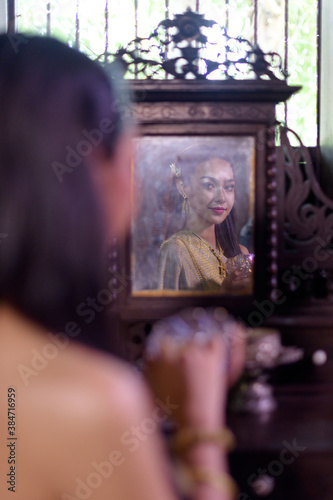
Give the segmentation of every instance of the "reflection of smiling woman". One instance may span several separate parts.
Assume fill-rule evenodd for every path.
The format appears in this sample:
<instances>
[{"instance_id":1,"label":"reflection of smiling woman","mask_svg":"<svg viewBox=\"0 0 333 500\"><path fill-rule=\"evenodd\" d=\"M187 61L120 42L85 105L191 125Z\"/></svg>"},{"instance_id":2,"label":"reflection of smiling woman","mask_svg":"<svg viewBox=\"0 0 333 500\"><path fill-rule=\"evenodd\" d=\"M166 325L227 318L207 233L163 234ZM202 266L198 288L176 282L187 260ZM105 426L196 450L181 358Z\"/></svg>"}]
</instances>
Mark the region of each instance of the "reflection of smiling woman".
<instances>
[{"instance_id":1,"label":"reflection of smiling woman","mask_svg":"<svg viewBox=\"0 0 333 500\"><path fill-rule=\"evenodd\" d=\"M177 232L171 230L169 233L175 233L162 244L159 255L155 275L155 288L162 289L222 291L222 284L226 276L225 266L227 259L242 253L247 254L247 249L238 243L231 214L235 199L235 182L232 168L226 160L219 157L216 150L199 145L185 149L177 158L176 163L170 166L173 176L173 184L171 196L171 215L174 228L181 217L183 229ZM195 163L197 167L193 170Z\"/></svg>"}]
</instances>

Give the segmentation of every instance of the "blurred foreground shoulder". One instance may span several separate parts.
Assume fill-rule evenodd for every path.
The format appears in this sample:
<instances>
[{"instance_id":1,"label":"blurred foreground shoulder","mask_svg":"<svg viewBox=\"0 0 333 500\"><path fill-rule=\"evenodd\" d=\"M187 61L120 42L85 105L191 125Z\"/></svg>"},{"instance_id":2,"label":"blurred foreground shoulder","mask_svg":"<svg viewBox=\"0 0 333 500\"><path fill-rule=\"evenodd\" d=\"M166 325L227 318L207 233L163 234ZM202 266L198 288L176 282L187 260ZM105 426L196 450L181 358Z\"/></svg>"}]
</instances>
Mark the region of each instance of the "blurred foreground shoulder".
<instances>
[{"instance_id":1,"label":"blurred foreground shoulder","mask_svg":"<svg viewBox=\"0 0 333 500\"><path fill-rule=\"evenodd\" d=\"M127 414L129 411L145 407L150 404L150 395L147 387L140 373L133 367L127 363L111 355L84 347L79 346L75 348L79 355L77 361L78 379L81 385L84 377L85 381L83 385L88 392L90 388L96 396L95 404L99 400L96 410L101 409L108 414L107 424L111 422L113 416L121 417L122 413Z\"/></svg>"},{"instance_id":2,"label":"blurred foreground shoulder","mask_svg":"<svg viewBox=\"0 0 333 500\"><path fill-rule=\"evenodd\" d=\"M130 439L132 426L137 426L149 415L151 406L149 392L139 374L125 363L111 356L79 346L74 346L76 360L72 366L76 373L73 377L74 385L68 384L67 398L71 403L71 408L65 406L65 399L61 403L62 408L61 415L53 423L60 437L59 442L53 449L53 460L58 464L53 469L53 475L58 478L57 483L60 488L59 493L66 492L68 498L77 497L78 478L86 484L86 478L97 473L105 478L95 493L94 499L99 500L114 495L119 495L125 482L124 476L129 463L128 448L132 443ZM112 471L109 479L107 471Z\"/></svg>"},{"instance_id":3,"label":"blurred foreground shoulder","mask_svg":"<svg viewBox=\"0 0 333 500\"><path fill-rule=\"evenodd\" d=\"M77 491L77 481L73 481L73 477L89 477L97 472L104 477L95 493L94 500L103 500L107 498L135 498L139 500L154 500L158 497L162 500L174 500L168 473L168 465L165 460L164 447L159 434L158 423L165 420L160 408L157 412L153 405L151 395L140 374L123 363L115 359L95 352L91 359L92 377L98 390L98 399L94 402L96 410L93 425L86 426L86 432L76 432L75 463L70 474L66 473L66 481L62 489L74 498ZM65 500L73 500L69 495ZM81 442L85 442L82 449Z\"/></svg>"}]
</instances>

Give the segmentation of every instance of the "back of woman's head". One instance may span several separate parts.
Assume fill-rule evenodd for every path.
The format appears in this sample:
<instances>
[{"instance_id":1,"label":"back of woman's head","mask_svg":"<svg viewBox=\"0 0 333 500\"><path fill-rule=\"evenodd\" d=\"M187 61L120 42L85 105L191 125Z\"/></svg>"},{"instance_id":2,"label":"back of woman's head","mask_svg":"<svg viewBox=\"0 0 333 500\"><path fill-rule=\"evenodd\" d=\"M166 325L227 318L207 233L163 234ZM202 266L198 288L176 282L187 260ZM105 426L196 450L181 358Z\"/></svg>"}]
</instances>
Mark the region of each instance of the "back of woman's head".
<instances>
[{"instance_id":1,"label":"back of woman's head","mask_svg":"<svg viewBox=\"0 0 333 500\"><path fill-rule=\"evenodd\" d=\"M8 302L32 319L52 330L64 330L67 321L76 321L84 327L100 328L101 313L91 325L82 318L82 304L89 297L94 298L101 288L103 281L102 250L103 232L99 201L92 182L91 169L97 155L111 156L120 130L121 120L109 80L101 68L82 54L53 39L37 37L15 37L15 41L3 34L0 39L0 232L3 236L0 242L0 302Z\"/></svg>"}]
</instances>

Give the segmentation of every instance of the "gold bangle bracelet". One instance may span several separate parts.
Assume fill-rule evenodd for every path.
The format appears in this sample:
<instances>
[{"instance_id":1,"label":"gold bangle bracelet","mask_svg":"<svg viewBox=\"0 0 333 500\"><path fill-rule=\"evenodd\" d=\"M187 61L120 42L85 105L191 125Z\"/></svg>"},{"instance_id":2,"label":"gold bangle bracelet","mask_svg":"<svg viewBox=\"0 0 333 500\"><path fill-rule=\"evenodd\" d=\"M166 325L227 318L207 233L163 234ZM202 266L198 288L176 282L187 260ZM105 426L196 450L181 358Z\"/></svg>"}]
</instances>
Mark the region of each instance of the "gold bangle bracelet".
<instances>
[{"instance_id":1,"label":"gold bangle bracelet","mask_svg":"<svg viewBox=\"0 0 333 500\"><path fill-rule=\"evenodd\" d=\"M171 440L170 445L170 450L176 454L182 454L194 445L205 442L210 442L214 443L218 446L227 451L231 451L235 445L235 439L233 433L227 428L216 430L207 430L188 428L180 428Z\"/></svg>"},{"instance_id":2,"label":"gold bangle bracelet","mask_svg":"<svg viewBox=\"0 0 333 500\"><path fill-rule=\"evenodd\" d=\"M231 476L227 473L216 472L204 467L188 467L187 471L191 480L196 483L201 483L206 484L214 488L222 493L227 495L233 499L237 497L239 490L236 483Z\"/></svg>"},{"instance_id":3,"label":"gold bangle bracelet","mask_svg":"<svg viewBox=\"0 0 333 500\"><path fill-rule=\"evenodd\" d=\"M190 466L186 465L182 462L177 460L175 463L175 476L178 488L182 495L189 497L193 496L195 484L199 483L207 485L215 489L229 499L235 499L239 493L239 489L233 478L226 472L220 472L212 470L209 468L201 466Z\"/></svg>"}]
</instances>

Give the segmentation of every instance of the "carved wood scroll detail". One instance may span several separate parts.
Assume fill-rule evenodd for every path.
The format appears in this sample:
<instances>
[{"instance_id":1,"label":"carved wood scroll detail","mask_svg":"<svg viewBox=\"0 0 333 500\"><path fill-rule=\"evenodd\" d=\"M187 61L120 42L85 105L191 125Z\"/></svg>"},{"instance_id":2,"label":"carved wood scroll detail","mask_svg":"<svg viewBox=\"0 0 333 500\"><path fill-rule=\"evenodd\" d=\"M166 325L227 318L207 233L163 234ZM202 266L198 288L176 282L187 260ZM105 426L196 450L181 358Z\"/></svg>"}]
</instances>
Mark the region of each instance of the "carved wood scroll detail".
<instances>
[{"instance_id":1,"label":"carved wood scroll detail","mask_svg":"<svg viewBox=\"0 0 333 500\"><path fill-rule=\"evenodd\" d=\"M289 290L297 294L301 289L306 290L313 296L323 298L333 298L333 200L329 198L323 193L316 177L309 152L295 132L287 128L280 127L281 148L278 148L277 163L282 191L278 204L279 210L280 241L279 250L279 269L287 269L288 280L283 281L288 284ZM291 145L287 134L293 134L299 144L296 148ZM297 270L304 274L297 275Z\"/></svg>"},{"instance_id":2,"label":"carved wood scroll detail","mask_svg":"<svg viewBox=\"0 0 333 500\"><path fill-rule=\"evenodd\" d=\"M286 128L280 128L281 146L278 156L278 165L283 168L285 194L283 202L284 230L284 251L306 247L310 249L320 241L325 242L324 250L333 246L333 201L323 193L315 175L309 151L303 145L296 133ZM288 137L288 133L294 134L299 143L298 147L291 147Z\"/></svg>"}]
</instances>

